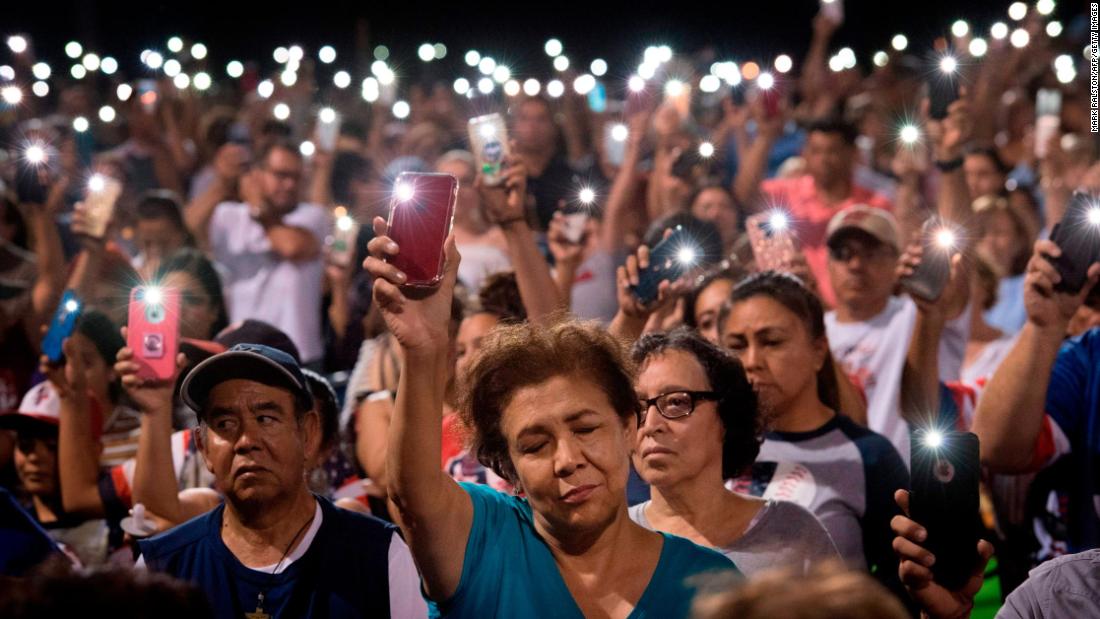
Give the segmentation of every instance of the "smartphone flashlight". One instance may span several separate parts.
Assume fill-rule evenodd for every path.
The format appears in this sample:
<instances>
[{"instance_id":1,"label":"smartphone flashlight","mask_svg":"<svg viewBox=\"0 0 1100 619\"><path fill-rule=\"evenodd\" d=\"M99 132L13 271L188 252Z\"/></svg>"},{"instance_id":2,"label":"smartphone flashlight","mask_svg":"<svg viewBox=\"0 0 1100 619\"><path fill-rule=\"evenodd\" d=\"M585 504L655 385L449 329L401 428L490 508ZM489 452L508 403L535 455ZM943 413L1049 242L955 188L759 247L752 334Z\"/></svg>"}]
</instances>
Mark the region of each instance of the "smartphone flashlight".
<instances>
[{"instance_id":1,"label":"smartphone flashlight","mask_svg":"<svg viewBox=\"0 0 1100 619\"><path fill-rule=\"evenodd\" d=\"M88 189L93 192L98 192L103 191L106 185L106 182L104 178L101 174L94 174L89 178L88 185Z\"/></svg>"},{"instance_id":2,"label":"smartphone flashlight","mask_svg":"<svg viewBox=\"0 0 1100 619\"><path fill-rule=\"evenodd\" d=\"M163 301L163 290L158 286L147 286L144 290L143 299L147 305L160 305Z\"/></svg>"},{"instance_id":3,"label":"smartphone flashlight","mask_svg":"<svg viewBox=\"0 0 1100 619\"><path fill-rule=\"evenodd\" d=\"M65 303L64 307L66 311L71 313L78 310L80 305L78 301L74 299L70 299Z\"/></svg>"},{"instance_id":4,"label":"smartphone flashlight","mask_svg":"<svg viewBox=\"0 0 1100 619\"><path fill-rule=\"evenodd\" d=\"M955 232L949 229L944 228L937 231L934 236L935 244L942 249L947 250L954 249L957 239Z\"/></svg>"},{"instance_id":5,"label":"smartphone flashlight","mask_svg":"<svg viewBox=\"0 0 1100 619\"><path fill-rule=\"evenodd\" d=\"M671 79L666 82L664 90L666 95L670 97L676 97L682 94L684 90L684 83L677 79Z\"/></svg>"},{"instance_id":6,"label":"smartphone flashlight","mask_svg":"<svg viewBox=\"0 0 1100 619\"><path fill-rule=\"evenodd\" d=\"M336 119L336 111L329 107L325 107L320 110L319 115L319 119L324 123L333 123Z\"/></svg>"},{"instance_id":7,"label":"smartphone flashlight","mask_svg":"<svg viewBox=\"0 0 1100 619\"><path fill-rule=\"evenodd\" d=\"M409 183L399 183L396 185L395 192L398 200L405 202L410 201L414 195L414 187Z\"/></svg>"},{"instance_id":8,"label":"smartphone flashlight","mask_svg":"<svg viewBox=\"0 0 1100 619\"><path fill-rule=\"evenodd\" d=\"M491 122L485 122L480 124L478 130L480 134L484 139L489 140L495 136L496 132L496 125Z\"/></svg>"},{"instance_id":9,"label":"smartphone flashlight","mask_svg":"<svg viewBox=\"0 0 1100 619\"><path fill-rule=\"evenodd\" d=\"M904 144L911 145L915 144L919 139L920 135L919 130L914 124L906 124L899 130L899 137Z\"/></svg>"},{"instance_id":10,"label":"smartphone flashlight","mask_svg":"<svg viewBox=\"0 0 1100 619\"><path fill-rule=\"evenodd\" d=\"M629 137L629 131L626 125L621 123L618 123L613 126L611 130L611 136L614 141L623 142Z\"/></svg>"},{"instance_id":11,"label":"smartphone flashlight","mask_svg":"<svg viewBox=\"0 0 1100 619\"><path fill-rule=\"evenodd\" d=\"M944 437L941 431L935 430L928 430L924 432L922 441L925 446L931 449L937 449L943 445Z\"/></svg>"},{"instance_id":12,"label":"smartphone flashlight","mask_svg":"<svg viewBox=\"0 0 1100 619\"><path fill-rule=\"evenodd\" d=\"M781 232L787 229L790 223L788 215L783 210L774 210L769 217L768 224L772 232Z\"/></svg>"},{"instance_id":13,"label":"smartphone flashlight","mask_svg":"<svg viewBox=\"0 0 1100 619\"><path fill-rule=\"evenodd\" d=\"M756 83L759 88L765 90L771 89L775 84L775 78L770 72L763 72L756 78Z\"/></svg>"},{"instance_id":14,"label":"smartphone flashlight","mask_svg":"<svg viewBox=\"0 0 1100 619\"><path fill-rule=\"evenodd\" d=\"M689 266L695 264L697 257L696 249L692 247L683 247L677 251L677 259L682 265Z\"/></svg>"},{"instance_id":15,"label":"smartphone flashlight","mask_svg":"<svg viewBox=\"0 0 1100 619\"><path fill-rule=\"evenodd\" d=\"M939 62L940 70L945 74L953 74L958 68L958 60L953 56L948 55L943 57Z\"/></svg>"},{"instance_id":16,"label":"smartphone flashlight","mask_svg":"<svg viewBox=\"0 0 1100 619\"><path fill-rule=\"evenodd\" d=\"M43 145L35 143L26 147L24 151L24 158L30 163L34 165L39 165L43 164L47 161L48 157L47 151Z\"/></svg>"},{"instance_id":17,"label":"smartphone flashlight","mask_svg":"<svg viewBox=\"0 0 1100 619\"><path fill-rule=\"evenodd\" d=\"M589 205L595 201L595 193L593 189L587 187L580 189L579 196L579 200L584 204Z\"/></svg>"},{"instance_id":18,"label":"smartphone flashlight","mask_svg":"<svg viewBox=\"0 0 1100 619\"><path fill-rule=\"evenodd\" d=\"M1086 214L1087 219L1090 224L1094 226L1100 226L1100 206L1094 206L1089 208Z\"/></svg>"},{"instance_id":19,"label":"smartphone flashlight","mask_svg":"<svg viewBox=\"0 0 1100 619\"><path fill-rule=\"evenodd\" d=\"M343 231L349 231L353 228L354 224L354 220L349 216L345 215L339 217L336 223L338 228Z\"/></svg>"},{"instance_id":20,"label":"smartphone flashlight","mask_svg":"<svg viewBox=\"0 0 1100 619\"><path fill-rule=\"evenodd\" d=\"M702 142L699 146L699 155L704 158L709 158L713 156L715 152L715 146L710 142Z\"/></svg>"}]
</instances>

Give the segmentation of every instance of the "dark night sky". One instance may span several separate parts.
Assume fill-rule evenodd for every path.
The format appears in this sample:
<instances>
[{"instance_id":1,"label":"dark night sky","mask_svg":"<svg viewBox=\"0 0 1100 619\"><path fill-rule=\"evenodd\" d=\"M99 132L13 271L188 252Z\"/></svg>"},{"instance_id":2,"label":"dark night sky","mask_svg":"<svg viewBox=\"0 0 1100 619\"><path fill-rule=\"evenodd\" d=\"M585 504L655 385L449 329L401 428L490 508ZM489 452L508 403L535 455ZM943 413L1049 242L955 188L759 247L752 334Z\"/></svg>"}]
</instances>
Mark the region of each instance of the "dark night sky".
<instances>
[{"instance_id":1,"label":"dark night sky","mask_svg":"<svg viewBox=\"0 0 1100 619\"><path fill-rule=\"evenodd\" d=\"M341 54L337 64L350 69L357 19L368 20L371 44L389 44L397 63L414 64L416 46L425 41L443 41L449 49L447 64L436 69L452 76L465 50L473 47L509 62L516 74L544 74L551 68L541 46L550 35L561 38L570 59L586 63L599 55L611 62L613 72L624 73L639 62L642 49L648 44L667 43L677 50L693 50L712 43L724 58L771 57L783 51L800 58L809 39L810 21L818 6L817 0L790 0L683 2L591 2L573 5L549 2L451 2L445 5L411 2L299 2L286 9L276 0L262 4L222 0L118 2L27 0L8 0L2 30L28 32L35 38L40 57L61 64L63 43L74 37L101 54L115 55L126 69L135 67L137 52L146 47L162 47L171 33L207 43L211 51L211 65L218 70L228 58L255 58L272 65L271 51L278 44L302 43L309 52L326 43L333 43ZM952 21L960 17L979 25L984 33L993 21L1006 20L1007 1L891 0L847 0L847 20L835 43L854 47L862 63L874 49L886 48L893 33L905 32L913 49L944 33ZM1056 15L1078 5L1068 2Z\"/></svg>"}]
</instances>

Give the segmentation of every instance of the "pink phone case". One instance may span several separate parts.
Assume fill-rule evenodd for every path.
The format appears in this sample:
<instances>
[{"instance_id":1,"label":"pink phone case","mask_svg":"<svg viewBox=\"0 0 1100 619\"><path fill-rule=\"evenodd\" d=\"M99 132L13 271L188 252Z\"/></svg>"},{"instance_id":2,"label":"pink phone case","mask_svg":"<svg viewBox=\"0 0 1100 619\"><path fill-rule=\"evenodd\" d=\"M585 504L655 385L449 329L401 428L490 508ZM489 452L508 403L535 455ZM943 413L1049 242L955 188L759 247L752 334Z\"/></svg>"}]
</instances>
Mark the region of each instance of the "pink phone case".
<instances>
[{"instance_id":1,"label":"pink phone case","mask_svg":"<svg viewBox=\"0 0 1100 619\"><path fill-rule=\"evenodd\" d=\"M458 180L450 174L420 173L403 173L398 176L388 221L388 236L400 246L399 254L388 261L407 275L406 286L417 287L433 287L442 280L444 265L444 243L452 228L458 188ZM411 195L402 195L402 187L411 189Z\"/></svg>"},{"instance_id":2,"label":"pink phone case","mask_svg":"<svg viewBox=\"0 0 1100 619\"><path fill-rule=\"evenodd\" d=\"M789 228L781 232L769 233L767 223L770 213L759 213L746 219L746 229L758 271L773 270L780 270L798 253L791 232Z\"/></svg>"},{"instance_id":3,"label":"pink phone case","mask_svg":"<svg viewBox=\"0 0 1100 619\"><path fill-rule=\"evenodd\" d=\"M152 304L146 302L145 295L147 287L139 286L132 289L129 304L129 316L127 330L127 345L134 353L133 361L139 365L138 376L145 379L160 380L170 380L175 373L175 360L178 352L179 308L180 299L178 290L167 287L161 287L162 298L160 303Z\"/></svg>"}]
</instances>

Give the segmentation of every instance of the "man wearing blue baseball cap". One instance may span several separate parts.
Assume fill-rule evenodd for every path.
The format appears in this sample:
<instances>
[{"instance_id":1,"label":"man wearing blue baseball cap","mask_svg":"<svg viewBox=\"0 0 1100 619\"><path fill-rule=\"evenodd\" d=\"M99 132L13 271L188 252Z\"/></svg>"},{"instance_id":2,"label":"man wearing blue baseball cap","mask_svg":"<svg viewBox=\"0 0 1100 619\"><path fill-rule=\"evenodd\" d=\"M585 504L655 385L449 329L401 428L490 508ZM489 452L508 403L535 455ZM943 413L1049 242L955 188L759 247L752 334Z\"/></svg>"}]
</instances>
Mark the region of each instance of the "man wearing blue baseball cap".
<instances>
[{"instance_id":1,"label":"man wearing blue baseball cap","mask_svg":"<svg viewBox=\"0 0 1100 619\"><path fill-rule=\"evenodd\" d=\"M265 619L272 617L299 617L424 616L427 610L419 593L419 580L408 549L394 527L371 517L343 510L309 492L304 474L316 460L321 441L321 425L302 371L290 354L258 344L239 344L200 363L187 376L180 387L183 401L198 412L200 451L226 501L219 508L140 544L145 566L196 583L206 591L217 617Z\"/></svg>"}]
</instances>

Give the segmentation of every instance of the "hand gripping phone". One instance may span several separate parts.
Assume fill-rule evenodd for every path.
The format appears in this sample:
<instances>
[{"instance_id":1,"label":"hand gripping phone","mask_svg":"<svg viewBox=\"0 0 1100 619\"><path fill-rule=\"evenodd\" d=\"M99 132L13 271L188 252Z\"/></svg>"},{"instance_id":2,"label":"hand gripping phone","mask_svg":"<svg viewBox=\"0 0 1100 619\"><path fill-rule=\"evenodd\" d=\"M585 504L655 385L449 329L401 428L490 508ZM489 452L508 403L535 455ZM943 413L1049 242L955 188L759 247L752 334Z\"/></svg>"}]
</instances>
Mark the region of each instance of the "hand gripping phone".
<instances>
[{"instance_id":1,"label":"hand gripping phone","mask_svg":"<svg viewBox=\"0 0 1100 619\"><path fill-rule=\"evenodd\" d=\"M329 259L332 263L342 267L349 267L356 257L357 250L356 243L361 225L351 216L345 215L336 218L332 234L327 240Z\"/></svg>"},{"instance_id":2,"label":"hand gripping phone","mask_svg":"<svg viewBox=\"0 0 1100 619\"><path fill-rule=\"evenodd\" d=\"M131 290L127 329L127 345L133 352L133 360L139 367L137 374L140 378L161 381L170 380L175 374L179 340L179 292L174 288L149 285L135 287Z\"/></svg>"},{"instance_id":3,"label":"hand gripping phone","mask_svg":"<svg viewBox=\"0 0 1100 619\"><path fill-rule=\"evenodd\" d=\"M633 293L638 300L644 304L649 304L657 298L660 283L664 281L675 281L699 263L701 258L699 246L681 226L677 226L671 234L652 248L649 255L649 266L639 271L639 282L633 289Z\"/></svg>"},{"instance_id":4,"label":"hand gripping phone","mask_svg":"<svg viewBox=\"0 0 1100 619\"><path fill-rule=\"evenodd\" d=\"M923 225L921 236L923 248L921 260L911 275L901 280L901 284L912 294L927 301L934 301L940 297L949 280L951 259L958 250L955 235L951 229L937 219L930 219Z\"/></svg>"},{"instance_id":5,"label":"hand gripping phone","mask_svg":"<svg viewBox=\"0 0 1100 619\"><path fill-rule=\"evenodd\" d=\"M458 180L450 174L424 173L406 173L399 174L395 185L388 222L388 234L399 247L399 254L387 260L407 276L406 286L424 288L435 287L442 279L445 259L444 242L451 231L458 188Z\"/></svg>"},{"instance_id":6,"label":"hand gripping phone","mask_svg":"<svg viewBox=\"0 0 1100 619\"><path fill-rule=\"evenodd\" d=\"M1061 279L1054 287L1056 291L1074 294L1078 293L1087 281L1087 273L1091 264L1100 260L1100 201L1082 192L1074 192L1063 218L1052 229L1050 240L1057 244L1061 251L1059 258L1046 257L1059 272Z\"/></svg>"},{"instance_id":7,"label":"hand gripping phone","mask_svg":"<svg viewBox=\"0 0 1100 619\"><path fill-rule=\"evenodd\" d=\"M84 208L87 222L85 231L88 236L99 239L105 236L108 226L113 216L116 203L122 191L122 184L114 178L100 174L95 174L89 179L87 192L84 202Z\"/></svg>"}]
</instances>

